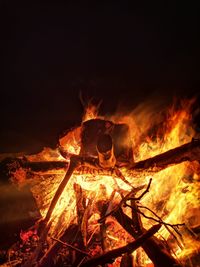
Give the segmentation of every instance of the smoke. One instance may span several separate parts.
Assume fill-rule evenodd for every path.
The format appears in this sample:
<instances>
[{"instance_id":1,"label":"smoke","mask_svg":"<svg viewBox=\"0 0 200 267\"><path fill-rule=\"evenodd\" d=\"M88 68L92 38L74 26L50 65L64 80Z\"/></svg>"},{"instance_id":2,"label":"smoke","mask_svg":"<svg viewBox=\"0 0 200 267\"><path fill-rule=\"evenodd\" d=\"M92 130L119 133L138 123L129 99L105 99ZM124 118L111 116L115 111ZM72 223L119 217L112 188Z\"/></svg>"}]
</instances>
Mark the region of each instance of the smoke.
<instances>
[{"instance_id":1,"label":"smoke","mask_svg":"<svg viewBox=\"0 0 200 267\"><path fill-rule=\"evenodd\" d=\"M117 110L115 114L111 116L107 116L107 119L109 119L116 123L125 123L129 126L130 130L131 140L133 144L133 147L136 148L143 138L145 138L148 134L149 136L149 131L153 129L163 121L164 117L164 112L166 111L167 103L164 98L159 101L154 97L145 100L141 102L136 104L132 109L119 105Z\"/></svg>"},{"instance_id":2,"label":"smoke","mask_svg":"<svg viewBox=\"0 0 200 267\"><path fill-rule=\"evenodd\" d=\"M13 223L33 219L33 213L34 215L35 216L40 214L37 214L37 208L32 195L28 187L24 187L24 188L19 190L15 185L8 183L1 183L0 186L0 215L1 213L0 220L0 226L9 223Z\"/></svg>"}]
</instances>

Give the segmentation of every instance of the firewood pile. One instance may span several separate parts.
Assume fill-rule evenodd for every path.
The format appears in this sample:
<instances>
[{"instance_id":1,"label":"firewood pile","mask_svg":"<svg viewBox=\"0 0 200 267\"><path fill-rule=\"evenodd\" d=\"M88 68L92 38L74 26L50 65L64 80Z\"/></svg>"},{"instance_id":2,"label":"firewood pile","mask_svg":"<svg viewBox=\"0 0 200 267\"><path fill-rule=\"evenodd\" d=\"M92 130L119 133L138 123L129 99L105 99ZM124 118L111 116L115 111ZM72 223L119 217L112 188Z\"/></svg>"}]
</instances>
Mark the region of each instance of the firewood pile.
<instances>
[{"instance_id":1,"label":"firewood pile","mask_svg":"<svg viewBox=\"0 0 200 267\"><path fill-rule=\"evenodd\" d=\"M198 208L199 196L198 192L200 167L200 140L192 137L186 142L180 143L155 155L139 160L135 156L130 135L130 126L125 123L117 123L100 118L96 118L83 122L81 126L68 131L60 138L58 148L53 151L47 149L36 155L25 155L15 158L7 158L1 161L1 166L11 179L12 183L19 186L28 185L36 202L41 216L31 228L21 231L18 242L14 243L3 255L5 261L0 266L21 266L25 267L36 266L105 266L109 267L114 266L155 266L159 267L182 266L200 266L199 251L199 227L198 220L200 212ZM188 204L188 207L182 206L178 207L179 202ZM192 191L193 197L189 198L188 191Z\"/></svg>"}]
</instances>

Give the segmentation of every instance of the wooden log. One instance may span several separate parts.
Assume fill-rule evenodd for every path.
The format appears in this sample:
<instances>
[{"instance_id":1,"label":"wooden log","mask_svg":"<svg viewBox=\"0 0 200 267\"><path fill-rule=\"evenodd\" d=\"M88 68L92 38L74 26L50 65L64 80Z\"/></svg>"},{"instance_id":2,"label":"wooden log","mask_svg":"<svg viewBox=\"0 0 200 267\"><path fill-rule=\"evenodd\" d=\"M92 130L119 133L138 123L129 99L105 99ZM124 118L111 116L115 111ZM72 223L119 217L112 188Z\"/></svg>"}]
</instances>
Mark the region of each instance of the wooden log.
<instances>
[{"instance_id":1,"label":"wooden log","mask_svg":"<svg viewBox=\"0 0 200 267\"><path fill-rule=\"evenodd\" d=\"M180 267L179 263L164 249L162 247L159 243L158 240L153 237L150 237L142 246L142 247L148 256L156 267L173 267L175 266ZM117 209L112 215L123 228L132 236L136 239L138 238L138 233L135 232L132 220L125 214L121 208ZM147 231L144 228L143 231Z\"/></svg>"},{"instance_id":2,"label":"wooden log","mask_svg":"<svg viewBox=\"0 0 200 267\"><path fill-rule=\"evenodd\" d=\"M137 177L140 173L144 171L154 173L162 170L170 166L181 163L187 161L200 161L200 140L193 140L188 143L170 150L166 152L153 157L142 161L136 162L127 168L127 175L133 176ZM65 161L49 161L31 162L27 160L19 159L6 159L0 163L0 169L7 170L7 172L14 170L20 167L35 172L44 172L52 170L57 170L61 169L66 170L68 167L69 163ZM87 172L88 174L96 172L100 174L110 175L114 175L113 171L105 170L99 166L98 166L96 158L86 158L82 157L82 164L75 172L76 174L80 174L83 166L87 166ZM12 164L15 160L16 164Z\"/></svg>"},{"instance_id":3,"label":"wooden log","mask_svg":"<svg viewBox=\"0 0 200 267\"><path fill-rule=\"evenodd\" d=\"M57 203L57 202L61 195L65 187L74 171L74 169L78 166L79 162L79 161L76 157L72 157L66 174L59 186L52 200L49 208L45 218L44 221L45 224L47 224L50 219L50 218Z\"/></svg>"},{"instance_id":4,"label":"wooden log","mask_svg":"<svg viewBox=\"0 0 200 267\"><path fill-rule=\"evenodd\" d=\"M185 161L196 161L194 160L200 161L200 140L198 139L192 139L192 141L188 143L170 150L166 152L139 162L136 162L133 166L129 168L129 171L141 171L145 170L152 169L152 172L157 172L170 166L173 165L181 163Z\"/></svg>"},{"instance_id":5,"label":"wooden log","mask_svg":"<svg viewBox=\"0 0 200 267\"><path fill-rule=\"evenodd\" d=\"M108 263L112 263L115 259L125 253L131 253L138 248L143 244L153 235L160 229L161 225L159 224L157 224L150 228L147 232L142 235L136 240L132 242L125 246L115 249L97 257L95 257L82 264L81 267L93 267L104 264Z\"/></svg>"}]
</instances>

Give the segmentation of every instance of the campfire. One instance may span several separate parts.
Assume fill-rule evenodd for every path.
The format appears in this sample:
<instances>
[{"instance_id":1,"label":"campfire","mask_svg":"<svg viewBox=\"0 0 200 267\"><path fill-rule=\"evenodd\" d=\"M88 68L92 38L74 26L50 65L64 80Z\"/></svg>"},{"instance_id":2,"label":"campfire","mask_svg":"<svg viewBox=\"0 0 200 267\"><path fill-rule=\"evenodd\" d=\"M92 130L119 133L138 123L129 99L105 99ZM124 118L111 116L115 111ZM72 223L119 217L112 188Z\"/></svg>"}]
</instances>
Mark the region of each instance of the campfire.
<instances>
[{"instance_id":1,"label":"campfire","mask_svg":"<svg viewBox=\"0 0 200 267\"><path fill-rule=\"evenodd\" d=\"M33 155L25 155L7 161L7 165L11 182L20 188L28 184L34 197L41 216L31 228L21 231L18 242L12 246L8 252L7 261L3 266L110 266L145 266L169 267L174 266L200 266L199 252L200 248L199 236L200 214L199 204L200 142L194 128L191 111L194 100L177 103L161 114L152 114L137 110L127 115L118 114L103 117L98 115L97 108L90 103L86 107L81 125L69 130L61 135L56 149L45 148L40 153Z\"/></svg>"}]
</instances>

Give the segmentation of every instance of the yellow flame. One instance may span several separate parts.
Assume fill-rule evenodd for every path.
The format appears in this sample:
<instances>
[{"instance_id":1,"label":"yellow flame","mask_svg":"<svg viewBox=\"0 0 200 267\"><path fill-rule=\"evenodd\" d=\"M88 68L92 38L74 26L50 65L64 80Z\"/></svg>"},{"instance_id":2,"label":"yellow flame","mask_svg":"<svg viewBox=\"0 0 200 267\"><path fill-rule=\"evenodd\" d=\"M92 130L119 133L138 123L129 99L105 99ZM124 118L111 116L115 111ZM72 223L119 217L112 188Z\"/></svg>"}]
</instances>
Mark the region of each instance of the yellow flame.
<instances>
[{"instance_id":1,"label":"yellow flame","mask_svg":"<svg viewBox=\"0 0 200 267\"><path fill-rule=\"evenodd\" d=\"M171 224L184 223L190 228L197 226L200 220L200 216L199 201L200 197L199 192L200 178L199 180L200 167L198 162L186 162L170 167L153 175L153 181L149 192L145 195L141 201L141 205L145 206L152 210L164 221ZM153 114L148 107L147 113L142 109L125 116L116 115L109 118L115 122L123 122L128 124L130 128L130 133L135 153L135 160L138 161L157 155L166 151L184 144L190 142L195 133L191 121L190 109L193 101L187 102L182 102L178 110L173 106L165 116L156 116L155 124L159 126L156 134L146 135L153 126ZM132 189L119 179L114 179L110 176L90 175L76 175L74 174L67 185L58 202L51 218L52 222L51 232L55 236L59 236L69 225L77 220L76 205L76 199L73 184L78 183L87 195L87 199L92 199L92 203L89 211L91 216L89 221L91 232L94 232L97 226L97 220L100 216L95 204L99 201L110 200L113 190L122 189L127 193ZM54 195L65 173L61 171L62 172L44 176L35 177L32 191L35 197L43 217L47 212L50 202ZM176 240L165 227L162 227L157 236L165 239L173 244L173 250L180 259L185 258L200 249L200 243L192 238L190 234L184 232L184 228L180 228L182 239L175 232ZM60 139L60 143L69 154L78 154L80 150L80 126ZM119 227L116 222L113 228L109 232L107 237L110 241L110 248L120 246L126 243L128 237L125 233L118 237ZM29 160L49 160L53 158L61 159L57 152L53 153L46 149L41 153L29 158ZM98 112L95 106L88 105L83 120L84 121L91 119L97 118ZM138 179L127 177L134 187L148 183L150 177L146 175L142 175ZM147 229L156 222L142 217L143 226ZM112 207L116 206L119 202L121 198L118 192L112 200ZM148 210L142 209L145 214L151 217L157 218ZM144 255L146 266L150 266L148 257ZM123 169L123 173L126 178L126 169ZM102 190L102 184L105 188L104 193ZM160 119L164 118L164 122ZM181 244L182 248L177 244Z\"/></svg>"}]
</instances>

